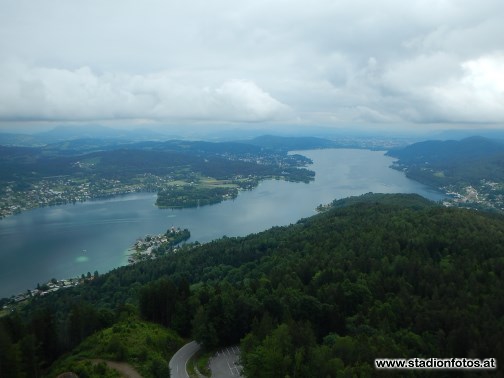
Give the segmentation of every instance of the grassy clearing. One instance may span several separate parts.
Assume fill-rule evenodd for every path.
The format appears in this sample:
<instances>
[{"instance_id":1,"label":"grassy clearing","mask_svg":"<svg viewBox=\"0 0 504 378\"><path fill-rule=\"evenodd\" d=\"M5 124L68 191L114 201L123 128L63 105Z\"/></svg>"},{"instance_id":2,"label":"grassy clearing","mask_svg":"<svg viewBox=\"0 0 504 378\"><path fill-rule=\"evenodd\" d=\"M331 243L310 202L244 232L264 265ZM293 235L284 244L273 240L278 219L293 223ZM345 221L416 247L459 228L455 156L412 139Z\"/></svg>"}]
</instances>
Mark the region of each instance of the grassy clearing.
<instances>
[{"instance_id":1,"label":"grassy clearing","mask_svg":"<svg viewBox=\"0 0 504 378\"><path fill-rule=\"evenodd\" d=\"M133 366L145 378L160 376L169 376L169 370L168 363L173 354L183 345L183 341L175 332L155 324L142 321L136 318L132 317L118 323L111 327L98 332L84 340L71 354L64 357L54 364L49 376L55 376L66 371L84 371L92 373L95 366L86 362L96 359L125 362ZM103 372L103 366L99 367Z\"/></svg>"},{"instance_id":2,"label":"grassy clearing","mask_svg":"<svg viewBox=\"0 0 504 378\"><path fill-rule=\"evenodd\" d=\"M218 180L213 178L207 177L200 179L198 185L200 185L204 187L220 187L235 188L239 187L235 184L234 184L229 180Z\"/></svg>"},{"instance_id":3,"label":"grassy clearing","mask_svg":"<svg viewBox=\"0 0 504 378\"><path fill-rule=\"evenodd\" d=\"M202 177L195 180L175 180L168 183L169 186L181 186L192 185L196 187L207 188L219 187L228 188L237 188L238 186L230 181L232 180L220 180L210 177Z\"/></svg>"},{"instance_id":4,"label":"grassy clearing","mask_svg":"<svg viewBox=\"0 0 504 378\"><path fill-rule=\"evenodd\" d=\"M170 182L169 181L168 185L173 186L178 186L176 185L180 186L189 185L189 183L188 181L180 180L175 180Z\"/></svg>"}]
</instances>

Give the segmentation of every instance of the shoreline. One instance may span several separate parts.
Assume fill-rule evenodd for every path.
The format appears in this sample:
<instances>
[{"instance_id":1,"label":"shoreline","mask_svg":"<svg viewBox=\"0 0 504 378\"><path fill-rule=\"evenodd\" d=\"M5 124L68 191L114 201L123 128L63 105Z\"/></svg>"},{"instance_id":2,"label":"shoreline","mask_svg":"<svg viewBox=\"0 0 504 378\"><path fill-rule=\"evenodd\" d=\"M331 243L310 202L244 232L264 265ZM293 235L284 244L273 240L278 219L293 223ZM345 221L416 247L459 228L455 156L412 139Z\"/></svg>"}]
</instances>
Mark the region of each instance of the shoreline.
<instances>
[{"instance_id":1,"label":"shoreline","mask_svg":"<svg viewBox=\"0 0 504 378\"><path fill-rule=\"evenodd\" d=\"M179 245L186 242L190 237L190 231L186 229L182 230L173 226L165 233L156 235L147 235L142 238L138 238L136 242L125 252L131 252L126 254L128 257L128 263L124 266L136 264L138 262L157 258L168 253L174 253L178 251ZM38 283L36 288L17 293L7 297L0 298L4 302L1 306L1 310L8 310L12 307L38 296L44 296L53 292L72 287L91 281L100 276L97 270L92 276L89 271L86 276L83 272L80 277L76 277L61 279L53 278L41 285Z\"/></svg>"},{"instance_id":2,"label":"shoreline","mask_svg":"<svg viewBox=\"0 0 504 378\"><path fill-rule=\"evenodd\" d=\"M38 284L36 288L27 290L16 294L14 294L9 297L0 298L0 301L3 301L1 309L3 311L13 311L19 305L21 305L34 298L40 296L45 296L53 292L77 286L93 280L99 276L97 270L93 276L88 271L88 275L82 274L81 277L77 277L61 279L51 279L42 285Z\"/></svg>"}]
</instances>

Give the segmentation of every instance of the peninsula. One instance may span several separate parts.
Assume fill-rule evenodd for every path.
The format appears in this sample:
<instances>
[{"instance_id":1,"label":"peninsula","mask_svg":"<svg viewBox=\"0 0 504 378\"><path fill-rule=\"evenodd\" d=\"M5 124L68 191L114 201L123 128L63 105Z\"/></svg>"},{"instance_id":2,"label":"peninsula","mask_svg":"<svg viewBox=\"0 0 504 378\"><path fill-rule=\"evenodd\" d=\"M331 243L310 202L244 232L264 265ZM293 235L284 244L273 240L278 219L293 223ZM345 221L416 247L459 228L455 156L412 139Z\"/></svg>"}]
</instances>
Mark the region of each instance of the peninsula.
<instances>
[{"instance_id":1,"label":"peninsula","mask_svg":"<svg viewBox=\"0 0 504 378\"><path fill-rule=\"evenodd\" d=\"M143 261L157 258L169 252L176 252L179 244L189 239L190 237L190 231L187 229L174 228L173 226L163 234L155 235L147 235L143 238L138 239L130 249L131 253L128 259L128 264L134 264Z\"/></svg>"}]
</instances>

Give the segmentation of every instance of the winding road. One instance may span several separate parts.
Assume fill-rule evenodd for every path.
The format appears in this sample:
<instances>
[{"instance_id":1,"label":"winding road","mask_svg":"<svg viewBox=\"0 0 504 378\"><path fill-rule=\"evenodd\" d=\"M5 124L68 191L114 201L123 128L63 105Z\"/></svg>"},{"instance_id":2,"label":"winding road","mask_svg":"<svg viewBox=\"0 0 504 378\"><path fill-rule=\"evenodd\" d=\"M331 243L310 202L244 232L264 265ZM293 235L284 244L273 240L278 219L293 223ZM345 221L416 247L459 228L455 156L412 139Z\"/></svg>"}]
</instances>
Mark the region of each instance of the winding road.
<instances>
[{"instance_id":1,"label":"winding road","mask_svg":"<svg viewBox=\"0 0 504 378\"><path fill-rule=\"evenodd\" d=\"M171 359L169 363L170 370L171 374L171 378L188 378L189 376L186 371L186 367L187 363L192 356L200 349L200 345L195 341L192 341L186 344L175 353Z\"/></svg>"}]
</instances>

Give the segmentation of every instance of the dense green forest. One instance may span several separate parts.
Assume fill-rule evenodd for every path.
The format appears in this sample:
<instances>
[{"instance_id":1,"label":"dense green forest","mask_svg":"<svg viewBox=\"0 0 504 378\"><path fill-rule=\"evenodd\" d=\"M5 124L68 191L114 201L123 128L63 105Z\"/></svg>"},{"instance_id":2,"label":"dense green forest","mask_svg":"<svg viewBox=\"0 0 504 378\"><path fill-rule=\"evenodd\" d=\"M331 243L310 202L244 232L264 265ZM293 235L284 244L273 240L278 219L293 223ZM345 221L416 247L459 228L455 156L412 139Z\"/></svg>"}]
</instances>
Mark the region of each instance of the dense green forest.
<instances>
[{"instance_id":1,"label":"dense green forest","mask_svg":"<svg viewBox=\"0 0 504 378\"><path fill-rule=\"evenodd\" d=\"M374 358L415 357L495 357L501 366L504 358L504 220L502 216L461 209L443 208L416 195L368 195L334 202L327 211L285 227L278 227L242 238L225 238L202 245L187 245L176 253L154 260L116 269L77 287L35 299L28 305L0 320L0 376L38 376L60 365L68 370L82 358L105 358L95 350L114 351L107 336L115 325L119 330L127 322L152 322L175 331L185 339L194 338L208 348L241 343L244 372L248 377L344 377L385 375L373 369ZM157 376L163 364L144 366L138 355L127 350L116 355L136 366L143 366L146 377ZM436 372L436 376L453 377L477 375L467 370ZM425 376L423 371L402 371L396 376ZM83 351L89 336L101 347ZM476 376L501 376L499 371L482 371ZM72 350L73 361L59 357Z\"/></svg>"},{"instance_id":2,"label":"dense green forest","mask_svg":"<svg viewBox=\"0 0 504 378\"><path fill-rule=\"evenodd\" d=\"M173 186L163 190L158 193L156 204L158 207L163 208L198 207L218 203L226 199L233 199L237 197L238 191L236 187L197 187L189 185L182 186Z\"/></svg>"}]
</instances>

